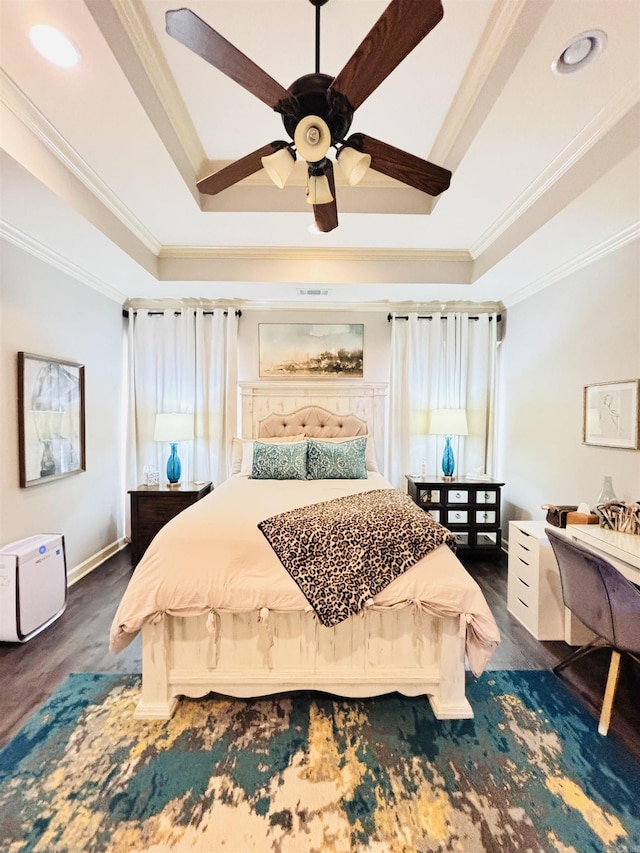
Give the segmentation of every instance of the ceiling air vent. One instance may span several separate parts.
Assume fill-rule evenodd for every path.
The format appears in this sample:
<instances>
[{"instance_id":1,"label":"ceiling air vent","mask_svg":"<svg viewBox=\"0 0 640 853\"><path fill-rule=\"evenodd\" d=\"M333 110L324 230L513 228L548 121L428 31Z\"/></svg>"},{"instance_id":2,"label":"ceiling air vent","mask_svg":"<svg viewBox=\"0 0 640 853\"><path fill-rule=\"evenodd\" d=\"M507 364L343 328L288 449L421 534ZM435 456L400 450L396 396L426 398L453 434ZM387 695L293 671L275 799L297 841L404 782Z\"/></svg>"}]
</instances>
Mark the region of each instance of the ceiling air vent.
<instances>
[{"instance_id":1,"label":"ceiling air vent","mask_svg":"<svg viewBox=\"0 0 640 853\"><path fill-rule=\"evenodd\" d=\"M311 296L315 297L320 296L327 296L331 293L329 288L297 288L297 295L304 296Z\"/></svg>"}]
</instances>

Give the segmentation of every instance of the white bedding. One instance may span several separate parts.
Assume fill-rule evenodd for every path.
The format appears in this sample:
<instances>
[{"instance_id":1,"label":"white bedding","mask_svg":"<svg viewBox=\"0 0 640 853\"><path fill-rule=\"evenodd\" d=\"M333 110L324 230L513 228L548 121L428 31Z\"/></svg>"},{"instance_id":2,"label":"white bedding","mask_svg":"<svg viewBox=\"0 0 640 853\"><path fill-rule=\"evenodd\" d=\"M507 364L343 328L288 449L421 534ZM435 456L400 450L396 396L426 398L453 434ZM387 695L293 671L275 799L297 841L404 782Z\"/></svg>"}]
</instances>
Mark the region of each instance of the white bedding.
<instances>
[{"instance_id":1,"label":"white bedding","mask_svg":"<svg viewBox=\"0 0 640 853\"><path fill-rule=\"evenodd\" d=\"M257 525L262 519L294 508L359 492L391 487L379 473L370 472L367 480L254 480L242 475L234 476L168 523L157 535L136 568L113 620L110 639L110 650L117 652L126 647L145 622L154 621L164 615L198 615L210 611L309 610L308 602L294 581L283 567ZM440 615L460 615L462 629L466 628L466 648L470 667L476 675L481 672L500 638L497 626L480 589L447 545L443 545L422 559L375 596L370 606L384 608L414 604Z\"/></svg>"}]
</instances>

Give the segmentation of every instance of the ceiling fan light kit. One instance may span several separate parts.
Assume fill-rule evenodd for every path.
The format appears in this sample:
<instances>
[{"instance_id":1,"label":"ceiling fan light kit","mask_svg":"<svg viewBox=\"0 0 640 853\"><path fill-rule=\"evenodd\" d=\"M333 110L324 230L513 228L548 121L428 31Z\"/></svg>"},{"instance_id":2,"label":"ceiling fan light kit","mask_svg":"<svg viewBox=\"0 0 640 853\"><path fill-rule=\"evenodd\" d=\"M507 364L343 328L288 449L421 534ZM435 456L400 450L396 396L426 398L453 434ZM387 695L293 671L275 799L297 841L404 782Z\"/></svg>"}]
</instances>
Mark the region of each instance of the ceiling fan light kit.
<instances>
[{"instance_id":1,"label":"ceiling fan light kit","mask_svg":"<svg viewBox=\"0 0 640 853\"><path fill-rule=\"evenodd\" d=\"M295 166L296 154L290 146L283 143L283 147L277 150L272 154L261 158L262 165L269 177L277 187L283 189Z\"/></svg>"},{"instance_id":2,"label":"ceiling fan light kit","mask_svg":"<svg viewBox=\"0 0 640 853\"><path fill-rule=\"evenodd\" d=\"M318 162L326 157L332 142L331 132L326 122L318 116L311 115L303 117L298 123L294 133L294 141L297 152L309 163Z\"/></svg>"},{"instance_id":3,"label":"ceiling fan light kit","mask_svg":"<svg viewBox=\"0 0 640 853\"><path fill-rule=\"evenodd\" d=\"M166 32L279 113L284 126L297 152L308 164L306 201L313 206L317 230L327 232L337 227L338 223L333 164L326 156L332 146L337 150L337 161L349 185L356 186L370 168L435 197L450 186L451 171L361 133L347 137L355 112L369 96L443 18L442 0L392 0L338 75L334 77L319 72L320 9L328 0L309 0L316 10L316 71L296 79L287 90L188 8L166 12ZM199 191L215 195L263 168L278 187L283 188L293 168L295 153L289 143L278 141L267 145L197 182Z\"/></svg>"},{"instance_id":4,"label":"ceiling fan light kit","mask_svg":"<svg viewBox=\"0 0 640 853\"><path fill-rule=\"evenodd\" d=\"M324 175L308 175L307 182L306 203L314 205L322 205L331 203L334 199L331 193L328 178Z\"/></svg>"},{"instance_id":5,"label":"ceiling fan light kit","mask_svg":"<svg viewBox=\"0 0 640 853\"><path fill-rule=\"evenodd\" d=\"M336 161L342 173L350 186L356 186L363 179L371 164L371 155L361 152L350 146L345 145L338 151Z\"/></svg>"}]
</instances>

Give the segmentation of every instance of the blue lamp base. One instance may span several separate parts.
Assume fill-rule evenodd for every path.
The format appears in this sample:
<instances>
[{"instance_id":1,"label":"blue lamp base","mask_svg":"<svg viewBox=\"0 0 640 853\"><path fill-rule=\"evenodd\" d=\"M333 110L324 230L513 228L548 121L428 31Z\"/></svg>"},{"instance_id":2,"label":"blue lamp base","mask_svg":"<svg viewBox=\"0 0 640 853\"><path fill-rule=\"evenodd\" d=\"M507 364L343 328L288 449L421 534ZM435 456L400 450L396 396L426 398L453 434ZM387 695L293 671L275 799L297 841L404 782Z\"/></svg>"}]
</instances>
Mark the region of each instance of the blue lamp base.
<instances>
[{"instance_id":1,"label":"blue lamp base","mask_svg":"<svg viewBox=\"0 0 640 853\"><path fill-rule=\"evenodd\" d=\"M170 442L171 452L167 462L167 477L169 484L176 484L179 482L181 474L181 462L177 452L177 442Z\"/></svg>"},{"instance_id":2,"label":"blue lamp base","mask_svg":"<svg viewBox=\"0 0 640 853\"><path fill-rule=\"evenodd\" d=\"M455 460L453 450L451 444L451 436L446 436L442 462L443 479L448 480L454 479Z\"/></svg>"}]
</instances>

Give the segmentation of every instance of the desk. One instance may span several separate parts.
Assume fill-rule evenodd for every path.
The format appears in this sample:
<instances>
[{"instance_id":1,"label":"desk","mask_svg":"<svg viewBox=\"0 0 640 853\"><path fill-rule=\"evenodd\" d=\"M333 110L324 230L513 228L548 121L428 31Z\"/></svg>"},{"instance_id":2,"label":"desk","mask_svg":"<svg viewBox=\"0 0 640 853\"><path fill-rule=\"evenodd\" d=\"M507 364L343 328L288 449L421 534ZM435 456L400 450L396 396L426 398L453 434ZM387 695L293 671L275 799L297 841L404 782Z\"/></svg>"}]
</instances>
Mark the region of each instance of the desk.
<instances>
[{"instance_id":1,"label":"desk","mask_svg":"<svg viewBox=\"0 0 640 853\"><path fill-rule=\"evenodd\" d=\"M605 558L613 565L628 579L636 585L640 585L640 536L613 531L592 525L568 525L566 529L567 534L577 541Z\"/></svg>"}]
</instances>

